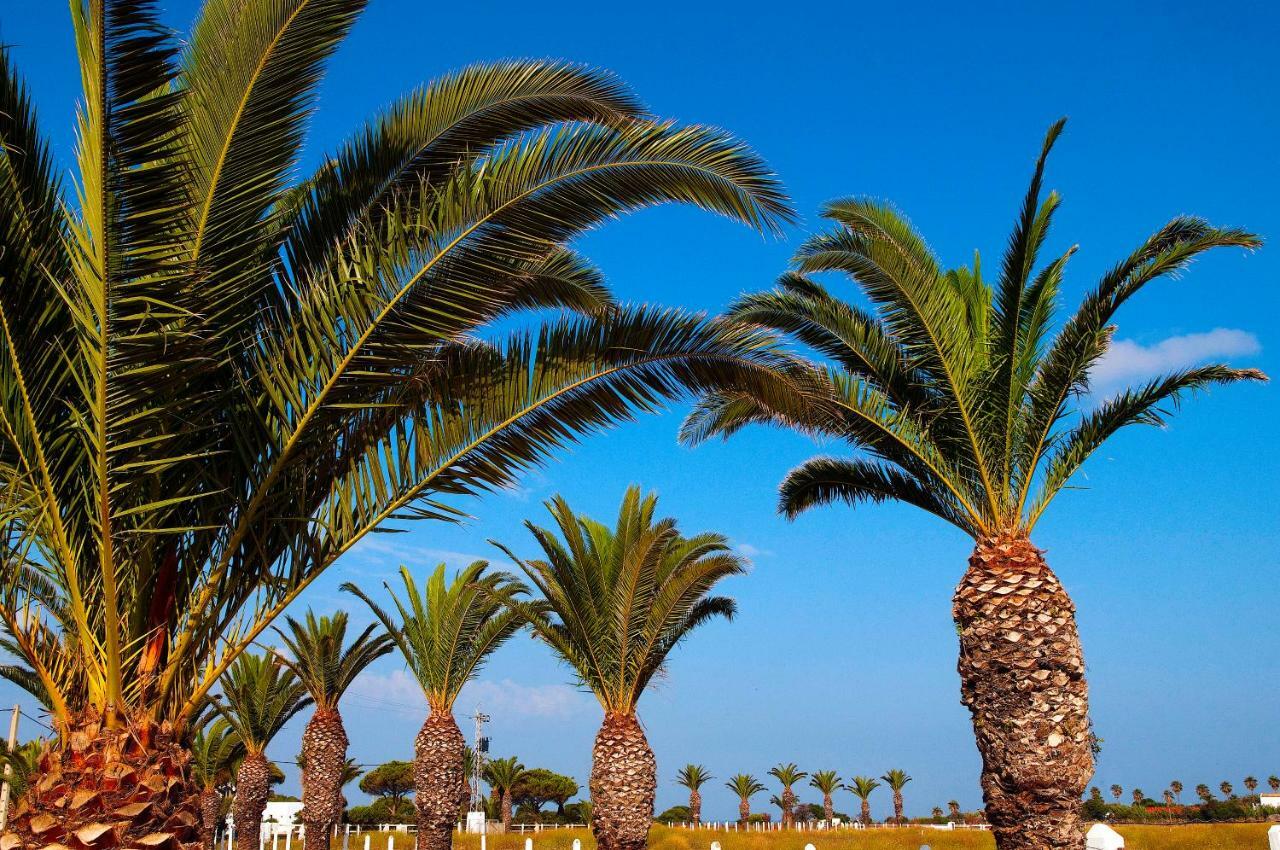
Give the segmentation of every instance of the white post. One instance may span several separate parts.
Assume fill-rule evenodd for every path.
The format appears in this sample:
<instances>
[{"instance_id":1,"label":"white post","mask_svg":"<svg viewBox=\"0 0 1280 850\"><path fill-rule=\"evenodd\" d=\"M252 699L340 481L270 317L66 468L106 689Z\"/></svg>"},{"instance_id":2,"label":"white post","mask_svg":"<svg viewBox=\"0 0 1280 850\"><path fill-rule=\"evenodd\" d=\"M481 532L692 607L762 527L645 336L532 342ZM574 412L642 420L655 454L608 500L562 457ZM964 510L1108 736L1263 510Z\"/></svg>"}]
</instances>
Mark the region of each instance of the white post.
<instances>
[{"instance_id":1,"label":"white post","mask_svg":"<svg viewBox=\"0 0 1280 850\"><path fill-rule=\"evenodd\" d=\"M291 843L293 832L294 831L292 825L290 825L286 833L285 844L285 850L291 850Z\"/></svg>"},{"instance_id":2,"label":"white post","mask_svg":"<svg viewBox=\"0 0 1280 850\"><path fill-rule=\"evenodd\" d=\"M371 839L371 835L367 834L364 837L363 850L370 850Z\"/></svg>"},{"instance_id":3,"label":"white post","mask_svg":"<svg viewBox=\"0 0 1280 850\"><path fill-rule=\"evenodd\" d=\"M524 843L524 850L533 850L533 839L529 837L526 837Z\"/></svg>"},{"instance_id":4,"label":"white post","mask_svg":"<svg viewBox=\"0 0 1280 850\"><path fill-rule=\"evenodd\" d=\"M388 834L387 843L387 850L394 850L394 832Z\"/></svg>"},{"instance_id":5,"label":"white post","mask_svg":"<svg viewBox=\"0 0 1280 850\"><path fill-rule=\"evenodd\" d=\"M572 850L581 850L581 843L580 839L574 838L572 845Z\"/></svg>"}]
</instances>

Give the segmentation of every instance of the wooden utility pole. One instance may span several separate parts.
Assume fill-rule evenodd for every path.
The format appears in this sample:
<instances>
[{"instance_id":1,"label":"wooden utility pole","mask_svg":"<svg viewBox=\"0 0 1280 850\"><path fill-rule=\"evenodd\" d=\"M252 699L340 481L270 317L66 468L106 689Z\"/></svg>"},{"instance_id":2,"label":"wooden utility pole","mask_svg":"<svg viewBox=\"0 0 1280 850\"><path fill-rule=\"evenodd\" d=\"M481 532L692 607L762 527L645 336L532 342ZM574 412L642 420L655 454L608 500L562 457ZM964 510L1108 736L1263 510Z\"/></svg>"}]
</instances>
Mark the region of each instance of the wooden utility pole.
<instances>
[{"instance_id":1,"label":"wooden utility pole","mask_svg":"<svg viewBox=\"0 0 1280 850\"><path fill-rule=\"evenodd\" d=\"M6 759L3 770L3 781L0 785L0 832L6 828L11 794L10 781L13 765ZM12 755L16 749L20 709L20 705L15 705L12 710L12 717L7 742L6 755Z\"/></svg>"}]
</instances>

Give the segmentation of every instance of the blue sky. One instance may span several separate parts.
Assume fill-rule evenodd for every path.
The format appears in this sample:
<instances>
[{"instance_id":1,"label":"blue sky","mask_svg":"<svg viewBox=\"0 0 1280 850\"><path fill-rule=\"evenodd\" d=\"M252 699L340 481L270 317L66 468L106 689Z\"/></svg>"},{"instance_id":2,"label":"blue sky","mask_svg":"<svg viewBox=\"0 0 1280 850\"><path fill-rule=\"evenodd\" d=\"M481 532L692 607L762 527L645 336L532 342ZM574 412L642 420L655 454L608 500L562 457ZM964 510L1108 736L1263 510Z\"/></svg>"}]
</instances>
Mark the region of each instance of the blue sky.
<instances>
[{"instance_id":1,"label":"blue sky","mask_svg":"<svg viewBox=\"0 0 1280 850\"><path fill-rule=\"evenodd\" d=\"M610 68L627 80L658 115L724 126L748 140L780 172L804 220L781 240L767 241L737 226L687 210L656 209L611 225L582 242L622 298L716 310L744 291L770 286L828 198L859 193L890 199L908 214L947 263L968 263L975 248L996 263L1045 127L1061 114L1071 120L1050 164L1047 182L1065 197L1048 253L1079 243L1065 292L1072 300L1149 231L1177 213L1193 213L1280 239L1276 145L1280 129L1280 66L1273 53L1280 12L1273 4L1162 4L1158 14L1129 4L958 4L952 9L910 4L650 4L622 9L599 3L428 3L374 0L329 73L306 154L309 163L390 99L423 81L470 62L510 57L561 57ZM774 488L785 472L815 449L797 436L761 431L691 451L676 446L679 410L596 438L510 492L466 504L476 519L466 527L420 526L403 535L381 535L336 567L304 600L322 611L356 603L335 590L346 579L374 586L403 562L416 569L496 554L483 541L495 537L529 553L522 519L546 520L541 501L559 491L578 509L610 518L627 483L659 490L662 508L689 529L725 532L755 561L752 574L725 585L742 609L736 622L712 624L683 646L640 710L660 766L659 807L682 800L673 773L688 760L706 764L718 779L705 792L707 817L736 816L722 779L787 761L850 775L902 767L916 778L905 794L912 815L956 797L967 809L979 806L978 758L958 692L949 597L965 566L969 541L932 517L902 506L819 510L790 524L774 514ZM1168 429L1125 432L1089 463L1079 489L1061 496L1037 530L1037 539L1077 603L1102 751L1095 783L1160 792L1174 778L1189 786L1280 772L1280 655L1276 651L1280 533L1272 489L1280 474L1276 442L1280 400L1274 385L1249 385L1194 400ZM1112 382L1212 356L1278 373L1279 243L1250 256L1225 253L1147 291L1119 316L1117 355L1105 367ZM540 645L521 637L500 652L457 706L463 716L480 700L490 715L494 751L586 779L599 710ZM0 39L13 46L62 158L70 158L72 108L78 84L66 8L43 2L5 4ZM345 710L355 758L368 763L409 755L423 707L401 664L387 660L359 683ZM282 760L298 752L299 721L271 749ZM185 29L196 3L168 0L170 22ZM890 812L889 794L876 792L876 816Z\"/></svg>"}]
</instances>

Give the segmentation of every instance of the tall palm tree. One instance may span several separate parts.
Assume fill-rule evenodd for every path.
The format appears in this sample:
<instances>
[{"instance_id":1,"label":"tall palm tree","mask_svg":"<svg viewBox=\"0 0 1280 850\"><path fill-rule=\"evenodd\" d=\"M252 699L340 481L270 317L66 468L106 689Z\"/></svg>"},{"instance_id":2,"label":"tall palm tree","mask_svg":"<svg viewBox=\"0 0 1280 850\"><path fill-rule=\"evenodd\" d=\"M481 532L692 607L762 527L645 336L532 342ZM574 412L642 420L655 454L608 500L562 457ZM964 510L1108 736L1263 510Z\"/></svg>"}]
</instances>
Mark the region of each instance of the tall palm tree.
<instances>
[{"instance_id":1,"label":"tall palm tree","mask_svg":"<svg viewBox=\"0 0 1280 850\"><path fill-rule=\"evenodd\" d=\"M1251 794L1255 791L1258 785L1258 780L1254 777L1250 775L1245 777L1243 784L1247 791Z\"/></svg>"},{"instance_id":2,"label":"tall palm tree","mask_svg":"<svg viewBox=\"0 0 1280 850\"><path fill-rule=\"evenodd\" d=\"M892 791L895 823L903 824L903 796L902 791L905 786L913 778L900 769L888 770L881 778Z\"/></svg>"},{"instance_id":3,"label":"tall palm tree","mask_svg":"<svg viewBox=\"0 0 1280 850\"><path fill-rule=\"evenodd\" d=\"M871 823L869 797L876 788L880 787L880 783L871 777L863 776L855 776L848 788L861 800L860 819L864 825Z\"/></svg>"},{"instance_id":4,"label":"tall palm tree","mask_svg":"<svg viewBox=\"0 0 1280 850\"><path fill-rule=\"evenodd\" d=\"M438 565L421 588L406 567L400 569L404 597L399 596L384 582L395 608L394 615L381 607L353 583L343 583L342 589L361 598L388 631L422 690L430 711L415 740L414 779L418 850L446 850L451 846L452 829L467 799L467 748L453 715L453 706L463 686L476 675L490 656L522 627L522 622L502 604L504 596L517 597L527 588L508 573L489 570L488 562L477 561L448 579L445 564Z\"/></svg>"},{"instance_id":5,"label":"tall palm tree","mask_svg":"<svg viewBox=\"0 0 1280 850\"><path fill-rule=\"evenodd\" d=\"M1139 788L1135 788L1132 792L1133 805L1137 806L1141 806L1145 799L1145 793Z\"/></svg>"},{"instance_id":6,"label":"tall palm tree","mask_svg":"<svg viewBox=\"0 0 1280 850\"><path fill-rule=\"evenodd\" d=\"M744 825L750 820L750 798L756 794L763 792L766 788L751 774L737 774L724 784L739 798L739 822Z\"/></svg>"},{"instance_id":7,"label":"tall palm tree","mask_svg":"<svg viewBox=\"0 0 1280 850\"><path fill-rule=\"evenodd\" d=\"M1183 784L1178 780L1172 780L1169 786L1175 797L1180 803L1180 795L1183 789Z\"/></svg>"},{"instance_id":8,"label":"tall palm tree","mask_svg":"<svg viewBox=\"0 0 1280 850\"><path fill-rule=\"evenodd\" d=\"M1267 781L1270 789L1274 792L1280 792L1280 776L1274 775L1275 774L1269 776Z\"/></svg>"},{"instance_id":9,"label":"tall palm tree","mask_svg":"<svg viewBox=\"0 0 1280 850\"><path fill-rule=\"evenodd\" d=\"M609 74L553 61L509 62L474 66L421 87L367 122L308 174L298 167L326 63L363 10L366 0L206 0L186 37L161 25L155 0L72 0L72 18L84 88L76 130L76 175L62 179L9 48L0 48L0 491L6 494L0 538L0 620L22 659L20 681L47 703L57 730L51 780L16 807L9 829L32 844L31 818L45 814L66 834L122 810L115 836L123 845L160 830L195 843L198 797L189 766L193 721L225 671L327 568L390 517L454 518L456 497L502 486L576 439L708 384L711 371L738 370L745 380L773 381L759 369L779 357L765 335L678 311L615 307L596 270L565 246L578 234L635 208L682 201L771 232L790 217L777 182L753 153L722 132L649 120L630 91ZM84 737L94 753L121 752L146 781L121 785L86 767ZM564 314L542 323L537 307Z\"/></svg>"},{"instance_id":10,"label":"tall palm tree","mask_svg":"<svg viewBox=\"0 0 1280 850\"><path fill-rule=\"evenodd\" d=\"M303 622L287 616L287 630L276 629L289 655L280 654L280 661L291 668L308 692L315 708L302 736L301 766L303 807L301 819L306 835L327 837L343 815L342 795L343 777L347 762L348 739L339 709L339 702L358 675L376 660L395 649L392 639L372 624L354 638L349 646L345 645L349 615L339 610L331 616L317 616L309 609Z\"/></svg>"},{"instance_id":11,"label":"tall palm tree","mask_svg":"<svg viewBox=\"0 0 1280 850\"><path fill-rule=\"evenodd\" d=\"M242 747L240 762L235 774L235 795L232 813L236 827L235 850L258 850L262 816L269 796L273 766L264 753L272 740L291 719L311 704L306 688L291 669L283 664L275 653L260 655L244 653L239 656L222 677L222 699L217 702L220 713L240 740Z\"/></svg>"},{"instance_id":12,"label":"tall palm tree","mask_svg":"<svg viewBox=\"0 0 1280 850\"><path fill-rule=\"evenodd\" d=\"M1211 790L1207 784L1201 783L1196 786L1195 791L1196 794L1203 802L1208 803L1212 798Z\"/></svg>"},{"instance_id":13,"label":"tall palm tree","mask_svg":"<svg viewBox=\"0 0 1280 850\"><path fill-rule=\"evenodd\" d=\"M828 823L832 822L834 816L833 793L842 787L842 781L837 772L833 770L825 770L823 771L815 771L810 778L810 785L822 793L823 799L824 820Z\"/></svg>"},{"instance_id":14,"label":"tall palm tree","mask_svg":"<svg viewBox=\"0 0 1280 850\"><path fill-rule=\"evenodd\" d=\"M948 803L948 812L952 819L958 821L961 817L960 803L955 800L950 800Z\"/></svg>"},{"instance_id":15,"label":"tall palm tree","mask_svg":"<svg viewBox=\"0 0 1280 850\"><path fill-rule=\"evenodd\" d=\"M513 599L511 606L576 674L580 683L594 693L604 710L604 719L594 742L590 783L593 834L602 850L641 850L647 843L656 789L656 761L636 714L636 704L653 677L663 671L669 653L699 626L717 617L731 618L737 609L731 598L709 595L719 580L745 572L744 560L733 552L726 538L712 532L683 537L674 518L655 519L656 495L644 495L636 485L626 490L614 528L577 513L559 496L546 503L560 535L526 521L546 560L522 561L507 547L499 547L521 567L541 597L534 604Z\"/></svg>"},{"instance_id":16,"label":"tall palm tree","mask_svg":"<svg viewBox=\"0 0 1280 850\"><path fill-rule=\"evenodd\" d=\"M1182 271L1196 256L1216 247L1257 248L1259 238L1241 230L1216 228L1197 218L1176 217L1109 271L1053 334L1063 274L1074 247L1041 266L1038 260L1060 196L1040 197L1045 161L1064 124L1058 121L1048 133L995 282L984 281L979 263L947 270L906 220L883 202L854 198L830 202L823 213L836 227L805 242L776 290L742 297L728 315L785 333L829 362L791 370L796 392L763 398L731 388L706 396L685 424L682 437L690 444L752 424L769 423L847 442L866 456L813 458L790 472L780 486L780 510L790 518L818 505L896 500L922 508L966 532L975 542L967 571L954 594L953 617L959 631L962 698L971 712L983 765L982 782L988 817L1001 850L1079 847L1083 842L1078 802L1094 769L1085 670L1072 602L1030 537L1048 505L1107 439L1129 424L1160 424L1191 390L1265 377L1257 370L1208 365L1180 370L1090 404L1078 404L1090 387L1090 373L1109 349L1115 312L1150 281ZM832 271L848 274L871 303L871 310L842 301L806 274Z\"/></svg>"},{"instance_id":17,"label":"tall palm tree","mask_svg":"<svg viewBox=\"0 0 1280 850\"><path fill-rule=\"evenodd\" d=\"M1118 784L1112 784L1109 789L1111 792L1114 799L1118 801L1122 798L1123 790L1122 786Z\"/></svg>"},{"instance_id":18,"label":"tall palm tree","mask_svg":"<svg viewBox=\"0 0 1280 850\"><path fill-rule=\"evenodd\" d=\"M490 760L485 767L485 779L500 796L500 805L501 819L504 830L509 830L512 818L512 790L526 773L524 766L515 756L510 758Z\"/></svg>"},{"instance_id":19,"label":"tall palm tree","mask_svg":"<svg viewBox=\"0 0 1280 850\"><path fill-rule=\"evenodd\" d=\"M1227 781L1221 782L1219 787L1224 797L1230 798L1233 793L1233 787L1231 783Z\"/></svg>"},{"instance_id":20,"label":"tall palm tree","mask_svg":"<svg viewBox=\"0 0 1280 850\"><path fill-rule=\"evenodd\" d=\"M1163 793L1163 800L1166 807L1172 807L1175 803L1173 789L1166 789Z\"/></svg>"},{"instance_id":21,"label":"tall palm tree","mask_svg":"<svg viewBox=\"0 0 1280 850\"><path fill-rule=\"evenodd\" d=\"M796 796L793 790L793 785L808 776L807 772L801 771L795 763L786 763L777 765L769 770L769 774L779 781L782 787L779 802L784 827L791 825L794 821L794 807L796 803Z\"/></svg>"},{"instance_id":22,"label":"tall palm tree","mask_svg":"<svg viewBox=\"0 0 1280 850\"><path fill-rule=\"evenodd\" d=\"M213 719L197 732L192 745L192 775L199 788L200 828L200 844L203 850L213 850L215 835L223 801L232 780L235 768L244 756L244 744L226 719L219 717Z\"/></svg>"},{"instance_id":23,"label":"tall palm tree","mask_svg":"<svg viewBox=\"0 0 1280 850\"><path fill-rule=\"evenodd\" d=\"M695 824L699 824L701 820L701 802L700 787L713 778L703 765L689 764L678 770L676 782L689 790L689 799L690 819Z\"/></svg>"}]
</instances>

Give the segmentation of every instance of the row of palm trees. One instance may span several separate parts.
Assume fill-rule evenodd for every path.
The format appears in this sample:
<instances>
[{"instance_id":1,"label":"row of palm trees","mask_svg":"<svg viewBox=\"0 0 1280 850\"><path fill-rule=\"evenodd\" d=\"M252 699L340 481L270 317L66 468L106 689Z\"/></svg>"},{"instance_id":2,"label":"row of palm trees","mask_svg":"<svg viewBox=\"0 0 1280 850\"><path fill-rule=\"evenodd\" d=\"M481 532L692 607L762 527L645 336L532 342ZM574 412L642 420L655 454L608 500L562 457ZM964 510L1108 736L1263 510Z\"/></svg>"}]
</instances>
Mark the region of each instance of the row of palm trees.
<instances>
[{"instance_id":1,"label":"row of palm trees","mask_svg":"<svg viewBox=\"0 0 1280 850\"><path fill-rule=\"evenodd\" d=\"M834 817L833 795L839 790L850 790L861 802L861 819L863 823L871 823L869 798L872 792L881 786L880 781L868 776L854 776L847 785L835 770L816 771L811 774L802 770L794 763L783 763L773 767L768 772L781 786L780 794L772 797L769 802L780 809L783 826L795 825L797 798L793 787L807 777L810 785L821 793L824 818L829 823ZM701 801L700 788L713 778L703 765L689 764L679 770L675 782L689 790L689 809L692 822L701 823ZM751 816L750 798L766 789L755 776L748 774L735 774L724 785L739 798L739 821L745 823ZM903 788L913 778L900 769L892 769L879 778L893 792L894 823L903 823Z\"/></svg>"},{"instance_id":2,"label":"row of palm trees","mask_svg":"<svg viewBox=\"0 0 1280 850\"><path fill-rule=\"evenodd\" d=\"M507 62L470 67L401 97L305 174L298 158L325 65L363 10L367 0L207 0L185 39L161 25L154 0L72 0L72 16L83 81L73 179L62 179L11 50L0 47L0 636L17 662L0 670L43 702L58 737L39 758L44 780L18 803L9 828L22 844L46 844L122 811L111 839L126 845L158 831L195 842L200 803L191 752L211 698L245 654L326 569L387 522L458 519L458 498L505 486L573 441L690 395L700 400L680 435L689 444L763 423L828 438L850 455L810 459L782 481L778 509L789 518L821 504L905 501L957 527L975 542L951 610L959 633L962 700L973 716L987 814L1001 850L1080 846L1078 803L1094 767L1085 670L1072 601L1030 537L1049 504L1107 439L1129 424L1160 424L1188 392L1264 376L1218 364L1180 370L1087 405L1091 370L1108 351L1117 311L1140 291L1217 247L1257 248L1254 234L1179 215L1106 272L1070 316L1057 315L1072 249L1041 261L1060 196L1042 191L1046 159L1064 124L1050 128L994 278L978 263L947 267L901 214L881 202L845 197L823 208L829 228L804 241L775 289L742 296L723 317L616 304L597 269L570 247L576 235L635 209L679 201L775 234L796 218L776 176L743 143L720 131L658 120L612 75L560 62ZM646 649L612 631L605 596L630 586L596 527L555 504L565 541L545 540L547 560L522 564L538 600L523 599L511 583L450 594L503 601L461 603L470 616L529 624L597 693L607 715L594 749L595 824L606 845L637 846L655 765L634 714L635 700L676 640L706 618L732 613L731 602L702 595L741 565L715 541L669 543L670 526L613 535L667 552L640 583L674 582L632 628L652 630ZM467 664L417 669L433 711L420 736L423 817L440 818L458 792L460 737L447 711ZM848 276L870 307L837 296L816 275ZM697 546L711 547L689 577L672 565ZM407 627L392 636L402 650L428 638ZM327 721L317 721L313 742L340 738Z\"/></svg>"},{"instance_id":3,"label":"row of palm trees","mask_svg":"<svg viewBox=\"0 0 1280 850\"><path fill-rule=\"evenodd\" d=\"M1167 806L1180 801L1184 787L1181 781L1173 779L1163 794ZM1195 787L1196 796L1204 802L1209 802L1212 798L1212 792L1209 785L1202 783ZM1257 777L1250 775L1245 777L1242 783L1248 794L1253 794L1260 787ZM1235 790L1232 782L1224 780L1217 786L1224 797L1232 798ZM1267 785L1273 793L1280 793L1280 776L1272 774L1267 778ZM1112 784L1109 790L1115 801L1119 802L1123 799L1124 789L1120 784ZM1139 788L1134 788L1131 793L1134 805L1141 805L1146 798L1145 793ZM1091 790L1091 795L1097 798L1101 797L1101 790L1095 785Z\"/></svg>"}]
</instances>

